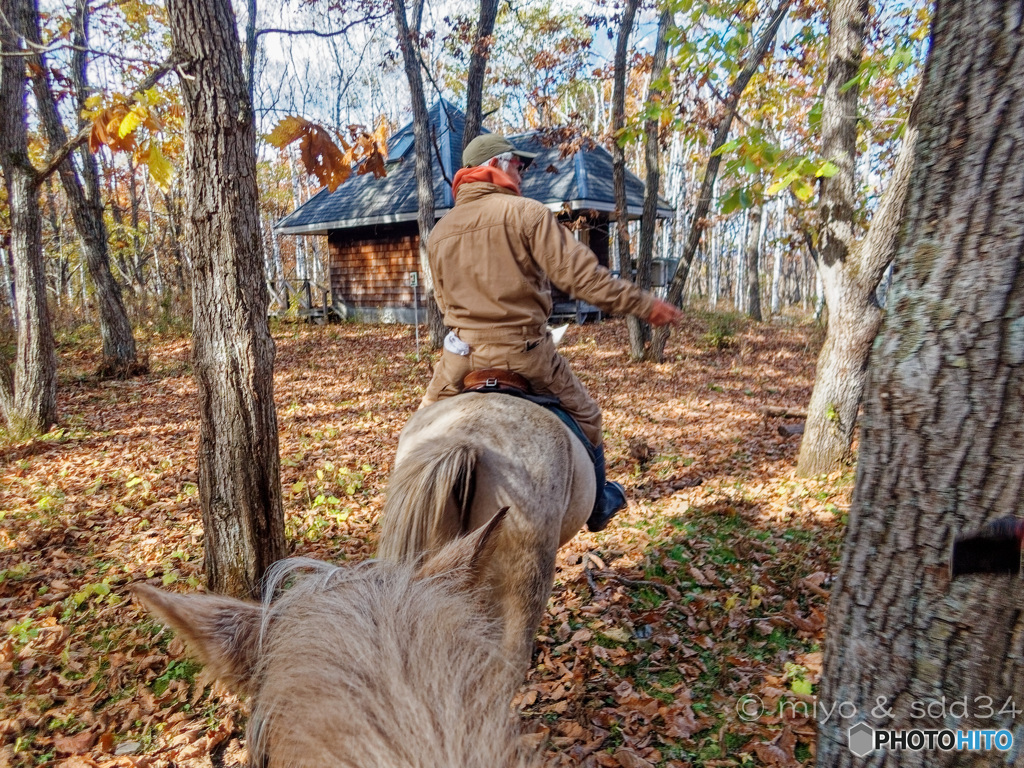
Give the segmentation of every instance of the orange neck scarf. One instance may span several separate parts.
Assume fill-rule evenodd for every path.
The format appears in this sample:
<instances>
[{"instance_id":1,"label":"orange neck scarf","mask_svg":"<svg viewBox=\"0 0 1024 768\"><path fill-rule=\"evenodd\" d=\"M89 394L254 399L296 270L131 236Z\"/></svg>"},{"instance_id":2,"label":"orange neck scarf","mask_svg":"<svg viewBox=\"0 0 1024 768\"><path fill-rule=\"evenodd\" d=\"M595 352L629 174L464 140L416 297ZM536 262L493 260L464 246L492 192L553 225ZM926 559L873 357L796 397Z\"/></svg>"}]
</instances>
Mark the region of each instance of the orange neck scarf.
<instances>
[{"instance_id":1,"label":"orange neck scarf","mask_svg":"<svg viewBox=\"0 0 1024 768\"><path fill-rule=\"evenodd\" d=\"M493 166L479 166L460 169L455 175L452 187L453 197L457 197L458 189L463 183L484 182L490 183L510 190L517 195L521 194L519 186L508 174Z\"/></svg>"}]
</instances>

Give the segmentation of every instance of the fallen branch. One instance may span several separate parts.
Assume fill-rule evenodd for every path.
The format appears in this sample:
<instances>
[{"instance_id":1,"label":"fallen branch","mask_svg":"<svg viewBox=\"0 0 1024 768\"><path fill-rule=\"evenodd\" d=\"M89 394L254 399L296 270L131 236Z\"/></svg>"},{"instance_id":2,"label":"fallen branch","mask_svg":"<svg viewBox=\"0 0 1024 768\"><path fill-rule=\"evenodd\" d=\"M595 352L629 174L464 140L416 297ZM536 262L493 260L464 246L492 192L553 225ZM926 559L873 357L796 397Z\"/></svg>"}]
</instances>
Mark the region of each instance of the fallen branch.
<instances>
[{"instance_id":1,"label":"fallen branch","mask_svg":"<svg viewBox=\"0 0 1024 768\"><path fill-rule=\"evenodd\" d=\"M595 576L606 579L613 579L624 585L633 587L640 586L649 586L667 591L668 586L662 583L648 580L631 579L607 568L597 555L588 553L584 571L592 591L597 591ZM602 570L594 570L591 565L596 565Z\"/></svg>"},{"instance_id":2,"label":"fallen branch","mask_svg":"<svg viewBox=\"0 0 1024 768\"><path fill-rule=\"evenodd\" d=\"M808 411L784 406L769 406L760 407L762 414L766 417L781 417L785 418L789 417L806 419Z\"/></svg>"}]
</instances>

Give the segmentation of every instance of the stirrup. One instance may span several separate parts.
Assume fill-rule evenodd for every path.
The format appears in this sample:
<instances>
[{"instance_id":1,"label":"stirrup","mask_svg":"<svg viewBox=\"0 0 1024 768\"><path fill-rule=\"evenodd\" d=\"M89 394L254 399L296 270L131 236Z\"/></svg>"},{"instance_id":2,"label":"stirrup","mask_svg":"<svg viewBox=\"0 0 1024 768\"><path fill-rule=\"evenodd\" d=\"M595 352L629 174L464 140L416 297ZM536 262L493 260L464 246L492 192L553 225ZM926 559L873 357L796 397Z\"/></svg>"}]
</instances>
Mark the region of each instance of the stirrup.
<instances>
[{"instance_id":1,"label":"stirrup","mask_svg":"<svg viewBox=\"0 0 1024 768\"><path fill-rule=\"evenodd\" d=\"M588 531L597 532L604 530L617 513L627 505L627 501L624 488L620 483L613 481L607 481L604 486L594 510L587 521Z\"/></svg>"}]
</instances>

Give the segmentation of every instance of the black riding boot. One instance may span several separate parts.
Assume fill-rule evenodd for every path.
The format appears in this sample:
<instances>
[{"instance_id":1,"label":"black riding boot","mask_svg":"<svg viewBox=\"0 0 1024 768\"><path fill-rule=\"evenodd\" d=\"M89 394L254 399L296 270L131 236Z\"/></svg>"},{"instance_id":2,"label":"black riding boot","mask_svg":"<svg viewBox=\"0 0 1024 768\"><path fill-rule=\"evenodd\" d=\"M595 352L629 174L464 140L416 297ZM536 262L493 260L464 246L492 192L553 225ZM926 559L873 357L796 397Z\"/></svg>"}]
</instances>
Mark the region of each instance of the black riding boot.
<instances>
[{"instance_id":1,"label":"black riding boot","mask_svg":"<svg viewBox=\"0 0 1024 768\"><path fill-rule=\"evenodd\" d=\"M594 461L597 491L594 508L587 522L588 529L592 532L597 532L603 530L617 513L626 506L627 502L624 489L620 483L606 481L606 466L603 445L594 448Z\"/></svg>"}]
</instances>

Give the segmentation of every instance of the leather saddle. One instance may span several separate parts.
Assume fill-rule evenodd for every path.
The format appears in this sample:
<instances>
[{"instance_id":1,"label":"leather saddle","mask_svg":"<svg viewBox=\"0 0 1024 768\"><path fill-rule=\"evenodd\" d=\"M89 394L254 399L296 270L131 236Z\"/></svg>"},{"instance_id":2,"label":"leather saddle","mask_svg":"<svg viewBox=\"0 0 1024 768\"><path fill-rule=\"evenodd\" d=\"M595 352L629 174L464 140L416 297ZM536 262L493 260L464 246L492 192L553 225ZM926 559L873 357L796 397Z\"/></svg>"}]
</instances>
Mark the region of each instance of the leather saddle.
<instances>
[{"instance_id":1,"label":"leather saddle","mask_svg":"<svg viewBox=\"0 0 1024 768\"><path fill-rule=\"evenodd\" d=\"M519 397L546 408L559 418L582 443L591 459L595 461L595 450L576 421L562 406L558 399L549 395L535 394L528 380L516 372L505 369L490 368L472 371L463 378L463 393L474 392L497 393Z\"/></svg>"},{"instance_id":2,"label":"leather saddle","mask_svg":"<svg viewBox=\"0 0 1024 768\"><path fill-rule=\"evenodd\" d=\"M511 389L519 393L528 394L532 392L529 381L521 375L510 370L495 368L474 370L463 378L463 387L465 392L490 391L506 392Z\"/></svg>"}]
</instances>

